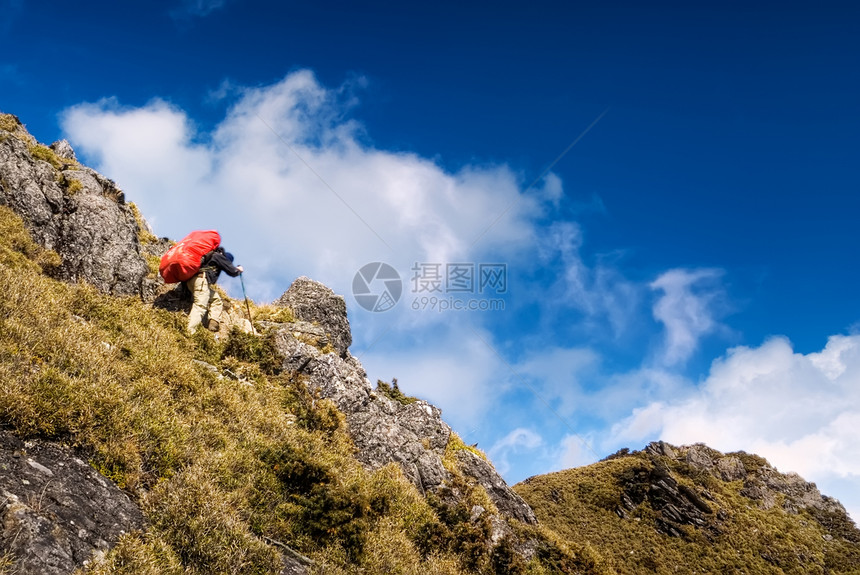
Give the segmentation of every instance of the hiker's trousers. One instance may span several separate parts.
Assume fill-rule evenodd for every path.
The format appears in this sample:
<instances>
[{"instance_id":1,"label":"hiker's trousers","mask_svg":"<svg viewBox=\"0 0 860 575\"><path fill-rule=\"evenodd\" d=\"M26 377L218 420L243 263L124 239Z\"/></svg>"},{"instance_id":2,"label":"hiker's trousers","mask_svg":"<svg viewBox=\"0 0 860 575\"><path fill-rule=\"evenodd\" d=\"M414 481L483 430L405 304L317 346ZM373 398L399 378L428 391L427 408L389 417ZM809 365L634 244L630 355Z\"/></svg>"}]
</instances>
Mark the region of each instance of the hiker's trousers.
<instances>
[{"instance_id":1,"label":"hiker's trousers","mask_svg":"<svg viewBox=\"0 0 860 575\"><path fill-rule=\"evenodd\" d=\"M202 323L204 316L208 314L208 322L216 321L220 323L223 306L222 299L215 289L211 286L206 278L206 273L202 270L190 280L186 281L186 285L193 296L193 305L188 320L188 332L193 334L197 327Z\"/></svg>"}]
</instances>

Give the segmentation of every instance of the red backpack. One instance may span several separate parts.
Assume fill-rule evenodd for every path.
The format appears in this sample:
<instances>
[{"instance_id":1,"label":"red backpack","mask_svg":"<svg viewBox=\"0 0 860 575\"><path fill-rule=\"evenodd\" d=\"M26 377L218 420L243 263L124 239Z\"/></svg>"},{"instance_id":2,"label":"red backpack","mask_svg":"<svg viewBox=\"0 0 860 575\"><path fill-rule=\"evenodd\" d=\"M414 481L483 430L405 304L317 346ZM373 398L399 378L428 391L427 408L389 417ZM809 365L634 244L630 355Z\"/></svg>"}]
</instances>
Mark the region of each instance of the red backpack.
<instances>
[{"instance_id":1,"label":"red backpack","mask_svg":"<svg viewBox=\"0 0 860 575\"><path fill-rule=\"evenodd\" d=\"M206 231L196 231L192 232L175 245L162 256L160 263L159 272L164 279L165 283L176 283L186 281L194 276L200 270L202 257L219 246L221 239L219 233L213 229Z\"/></svg>"}]
</instances>

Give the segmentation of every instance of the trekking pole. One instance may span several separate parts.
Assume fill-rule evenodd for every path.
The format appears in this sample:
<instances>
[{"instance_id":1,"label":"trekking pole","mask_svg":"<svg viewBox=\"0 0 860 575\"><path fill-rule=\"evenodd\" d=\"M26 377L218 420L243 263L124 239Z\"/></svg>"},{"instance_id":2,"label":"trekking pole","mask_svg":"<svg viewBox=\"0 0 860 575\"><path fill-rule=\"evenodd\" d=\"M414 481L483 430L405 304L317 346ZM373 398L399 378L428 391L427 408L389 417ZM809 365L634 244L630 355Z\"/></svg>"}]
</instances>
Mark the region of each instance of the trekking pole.
<instances>
[{"instance_id":1,"label":"trekking pole","mask_svg":"<svg viewBox=\"0 0 860 575\"><path fill-rule=\"evenodd\" d=\"M239 275L241 284L246 305L246 309L248 314L249 323L250 322L252 321L248 298L246 292L243 279L243 273L239 272L241 273Z\"/></svg>"}]
</instances>

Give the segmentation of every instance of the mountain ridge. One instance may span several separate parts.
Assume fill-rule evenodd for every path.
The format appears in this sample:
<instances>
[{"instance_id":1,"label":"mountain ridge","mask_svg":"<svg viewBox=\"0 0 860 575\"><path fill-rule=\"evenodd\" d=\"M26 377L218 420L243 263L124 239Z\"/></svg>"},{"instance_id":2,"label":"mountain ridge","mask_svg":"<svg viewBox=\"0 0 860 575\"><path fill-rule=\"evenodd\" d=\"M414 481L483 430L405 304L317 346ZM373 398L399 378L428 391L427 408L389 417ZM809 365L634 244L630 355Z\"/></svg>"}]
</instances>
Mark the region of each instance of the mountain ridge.
<instances>
[{"instance_id":1,"label":"mountain ridge","mask_svg":"<svg viewBox=\"0 0 860 575\"><path fill-rule=\"evenodd\" d=\"M857 573L860 569L860 532L837 500L821 494L814 483L805 482L797 473L781 474L763 458L743 452L725 454L701 444L675 447L664 442L653 442L640 451L622 450L592 465L529 478L513 487L533 507L540 521L565 538L588 541L617 573L692 572L810 573ZM619 533L624 533L623 545L619 545Z\"/></svg>"}]
</instances>

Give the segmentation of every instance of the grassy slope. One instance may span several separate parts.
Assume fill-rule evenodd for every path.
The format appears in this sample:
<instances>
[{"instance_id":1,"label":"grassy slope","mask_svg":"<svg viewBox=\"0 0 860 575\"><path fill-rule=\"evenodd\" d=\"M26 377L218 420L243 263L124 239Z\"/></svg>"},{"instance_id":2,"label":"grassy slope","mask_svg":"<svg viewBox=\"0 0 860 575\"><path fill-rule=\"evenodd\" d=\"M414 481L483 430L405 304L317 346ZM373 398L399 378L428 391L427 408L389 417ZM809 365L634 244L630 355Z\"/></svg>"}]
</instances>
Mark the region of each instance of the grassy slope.
<instances>
[{"instance_id":1,"label":"grassy slope","mask_svg":"<svg viewBox=\"0 0 860 575\"><path fill-rule=\"evenodd\" d=\"M89 574L278 573L280 560L271 541L283 542L314 559L321 573L412 573L417 574L599 572L598 562L588 550L573 546L576 553L539 528L516 527L539 542L537 558L526 565L505 542L494 547L487 544L488 521L469 521L471 503L486 500L486 494L475 493L456 509L422 497L394 464L369 473L355 459L342 416L328 400L313 400L296 374L279 373L268 340L235 332L226 342L218 342L203 329L193 337L185 336L183 315L149 308L136 299L104 296L86 285L70 285L49 279L42 270L58 263L57 256L34 245L18 217L0 205L0 425L24 438L38 436L80 447L94 466L137 499L152 524L147 532L126 535L103 563L88 567ZM241 375L245 382L222 378L193 360L202 360ZM7 565L0 564L0 574L9 573Z\"/></svg>"},{"instance_id":2,"label":"grassy slope","mask_svg":"<svg viewBox=\"0 0 860 575\"><path fill-rule=\"evenodd\" d=\"M726 482L690 467L686 463L665 459L678 483L689 487L707 489L714 499L709 504L714 512L711 529L698 529L686 526L684 539L658 533L655 527L656 514L646 501L625 520L615 513L623 486L639 473L650 472L653 464L642 452L590 465L534 478L513 487L534 509L540 521L568 541L586 541L620 574L713 573L756 573L769 574L860 573L860 544L831 534L807 510L791 515L778 506L765 511L739 493L743 486L742 481ZM748 456L747 468L758 458ZM852 539L857 533L844 532Z\"/></svg>"},{"instance_id":3,"label":"grassy slope","mask_svg":"<svg viewBox=\"0 0 860 575\"><path fill-rule=\"evenodd\" d=\"M483 502L486 494L476 493L460 508L446 508L432 498L426 501L393 465L370 474L357 463L341 415L330 403L312 399L295 376L279 372L266 339L236 334L221 344L204 330L192 339L184 334L184 316L150 308L135 299L107 297L84 285L69 285L49 279L41 271L58 263L58 257L35 246L16 215L0 206L0 425L24 437L42 436L81 447L93 465L124 488L141 504L153 526L145 533L128 534L102 564L89 567L89 574L276 573L279 557L266 539L284 542L313 558L325 573L722 573L860 573L857 548L838 536L827 541L827 531L806 511L791 516L777 507L764 511L739 494L741 483L726 483L672 461L674 475L682 484L707 488L714 497L713 507L727 510L718 534L688 528L686 540L662 535L653 529L655 513L645 503L627 520L615 515L623 482L650 465L648 458L636 454L537 478L515 488L534 508L544 527L517 529L537 542L537 559L526 565L504 543L492 549L485 542L488 525L469 521L471 503ZM217 377L194 359L229 368L247 379L246 383ZM0 574L12 573L8 564L0 560Z\"/></svg>"}]
</instances>

